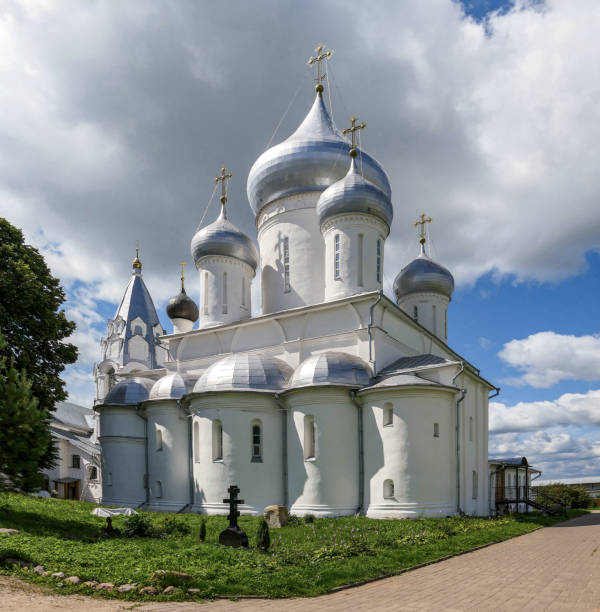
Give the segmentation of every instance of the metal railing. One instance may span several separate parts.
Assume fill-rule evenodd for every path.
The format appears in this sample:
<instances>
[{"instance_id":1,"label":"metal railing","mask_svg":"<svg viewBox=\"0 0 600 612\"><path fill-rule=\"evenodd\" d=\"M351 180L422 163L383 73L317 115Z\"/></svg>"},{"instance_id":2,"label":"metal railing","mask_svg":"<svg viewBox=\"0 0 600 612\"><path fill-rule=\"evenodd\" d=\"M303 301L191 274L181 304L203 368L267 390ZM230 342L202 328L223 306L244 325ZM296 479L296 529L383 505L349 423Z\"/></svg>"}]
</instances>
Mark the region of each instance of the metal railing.
<instances>
[{"instance_id":1,"label":"metal railing","mask_svg":"<svg viewBox=\"0 0 600 612\"><path fill-rule=\"evenodd\" d=\"M566 514L566 510L567 506L565 502L548 494L544 487L537 487L529 485L518 485L512 486L496 487L496 506L500 505L525 504L549 514Z\"/></svg>"}]
</instances>

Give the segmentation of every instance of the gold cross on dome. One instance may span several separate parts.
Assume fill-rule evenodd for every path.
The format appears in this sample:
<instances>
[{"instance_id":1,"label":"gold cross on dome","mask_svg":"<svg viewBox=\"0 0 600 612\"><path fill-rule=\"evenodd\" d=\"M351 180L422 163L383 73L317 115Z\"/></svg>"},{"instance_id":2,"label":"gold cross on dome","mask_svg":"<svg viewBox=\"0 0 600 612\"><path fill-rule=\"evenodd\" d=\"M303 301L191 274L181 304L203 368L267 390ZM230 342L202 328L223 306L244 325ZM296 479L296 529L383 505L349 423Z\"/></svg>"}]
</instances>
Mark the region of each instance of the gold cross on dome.
<instances>
[{"instance_id":1,"label":"gold cross on dome","mask_svg":"<svg viewBox=\"0 0 600 612\"><path fill-rule=\"evenodd\" d=\"M139 258L139 242L140 241L136 240L136 256L132 264L133 268L141 270L142 266L141 262Z\"/></svg>"},{"instance_id":2,"label":"gold cross on dome","mask_svg":"<svg viewBox=\"0 0 600 612\"><path fill-rule=\"evenodd\" d=\"M186 262L182 260L180 264L181 268L181 288L183 292L184 290L184 267L186 263Z\"/></svg>"},{"instance_id":3,"label":"gold cross on dome","mask_svg":"<svg viewBox=\"0 0 600 612\"><path fill-rule=\"evenodd\" d=\"M419 218L416 222L414 222L413 226L416 227L420 226L419 237L420 235L420 245L424 245L426 241L426 236L425 225L432 222L432 217L427 217L425 213L422 213Z\"/></svg>"},{"instance_id":4,"label":"gold cross on dome","mask_svg":"<svg viewBox=\"0 0 600 612\"><path fill-rule=\"evenodd\" d=\"M351 127L342 129L342 134L345 135L350 132L351 136L351 144L350 155L355 158L356 155L356 140L357 132L362 129L366 128L367 125L364 121L357 125L358 117L352 117L350 121L351 121Z\"/></svg>"},{"instance_id":5,"label":"gold cross on dome","mask_svg":"<svg viewBox=\"0 0 600 612\"><path fill-rule=\"evenodd\" d=\"M325 48L323 44L319 44L315 50L317 55L314 57L310 57L307 63L307 65L311 66L316 63L317 65L317 77L314 79L317 84L316 89L319 93L323 91L323 87L322 82L327 75L322 70L322 62L327 59L333 54L333 50L328 50L323 52L324 48Z\"/></svg>"},{"instance_id":6,"label":"gold cross on dome","mask_svg":"<svg viewBox=\"0 0 600 612\"><path fill-rule=\"evenodd\" d=\"M221 197L221 203L224 205L227 201L227 194L226 181L232 178L232 173L228 173L226 168L222 167L221 171L221 175L214 178L216 183L222 182L221 189L222 192Z\"/></svg>"}]
</instances>

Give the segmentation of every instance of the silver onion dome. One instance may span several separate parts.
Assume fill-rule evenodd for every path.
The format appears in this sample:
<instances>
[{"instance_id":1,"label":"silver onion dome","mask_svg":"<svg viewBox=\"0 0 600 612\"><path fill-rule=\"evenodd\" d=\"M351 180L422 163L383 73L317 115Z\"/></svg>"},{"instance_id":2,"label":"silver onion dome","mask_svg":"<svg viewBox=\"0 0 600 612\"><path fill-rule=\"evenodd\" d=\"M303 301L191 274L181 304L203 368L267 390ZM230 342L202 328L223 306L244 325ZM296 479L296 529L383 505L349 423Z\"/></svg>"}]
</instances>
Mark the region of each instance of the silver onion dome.
<instances>
[{"instance_id":1,"label":"silver onion dome","mask_svg":"<svg viewBox=\"0 0 600 612\"><path fill-rule=\"evenodd\" d=\"M148 379L136 377L129 379L123 380L110 389L110 390L102 402L106 405L110 404L115 405L134 405L139 403L148 399L150 390L154 382Z\"/></svg>"},{"instance_id":2,"label":"silver onion dome","mask_svg":"<svg viewBox=\"0 0 600 612\"><path fill-rule=\"evenodd\" d=\"M397 301L408 294L421 293L436 293L441 294L451 299L454 288L454 280L452 275L448 269L434 261L426 255L424 249L421 247L421 254L400 271L400 273L395 277L393 289Z\"/></svg>"},{"instance_id":3,"label":"silver onion dome","mask_svg":"<svg viewBox=\"0 0 600 612\"><path fill-rule=\"evenodd\" d=\"M293 388L320 385L343 385L361 387L369 384L371 377L369 366L359 357L342 352L331 351L313 355L302 362L295 370L289 384L289 388Z\"/></svg>"},{"instance_id":4,"label":"silver onion dome","mask_svg":"<svg viewBox=\"0 0 600 612\"><path fill-rule=\"evenodd\" d=\"M167 304L166 308L166 312L170 319L185 319L194 322L198 321L199 313L197 305L186 293L183 287L178 295L171 298Z\"/></svg>"},{"instance_id":5,"label":"silver onion dome","mask_svg":"<svg viewBox=\"0 0 600 612\"><path fill-rule=\"evenodd\" d=\"M252 240L227 219L224 206L222 206L221 212L216 221L197 231L191 242L191 253L197 268L201 259L206 256L219 255L236 258L248 264L255 270L258 264L258 252Z\"/></svg>"},{"instance_id":6,"label":"silver onion dome","mask_svg":"<svg viewBox=\"0 0 600 612\"><path fill-rule=\"evenodd\" d=\"M344 213L362 213L372 215L380 219L390 226L393 218L393 207L389 196L377 186L362 176L357 170L355 159L352 156L350 167L345 177L328 187L321 195L318 201L316 209L320 224L336 215Z\"/></svg>"},{"instance_id":7,"label":"silver onion dome","mask_svg":"<svg viewBox=\"0 0 600 612\"><path fill-rule=\"evenodd\" d=\"M156 382L151 389L149 395L149 399L153 400L164 399L180 399L186 392L186 387L183 379L179 373L172 373L163 377Z\"/></svg>"},{"instance_id":8,"label":"silver onion dome","mask_svg":"<svg viewBox=\"0 0 600 612\"><path fill-rule=\"evenodd\" d=\"M233 354L218 361L210 366L202 375L196 383L192 391L197 392L239 390L250 390L275 391L283 389L292 373L292 368L280 359L260 354Z\"/></svg>"},{"instance_id":9,"label":"silver onion dome","mask_svg":"<svg viewBox=\"0 0 600 612\"><path fill-rule=\"evenodd\" d=\"M256 216L264 206L279 198L297 193L316 191L322 191L346 175L346 161L350 146L335 127L324 103L322 93L318 92L312 108L300 126L289 138L264 152L253 165L248 176L247 189L248 199ZM391 188L386 174L378 162L367 153L361 152L361 159L364 176L382 190L387 196L391 198Z\"/></svg>"}]
</instances>

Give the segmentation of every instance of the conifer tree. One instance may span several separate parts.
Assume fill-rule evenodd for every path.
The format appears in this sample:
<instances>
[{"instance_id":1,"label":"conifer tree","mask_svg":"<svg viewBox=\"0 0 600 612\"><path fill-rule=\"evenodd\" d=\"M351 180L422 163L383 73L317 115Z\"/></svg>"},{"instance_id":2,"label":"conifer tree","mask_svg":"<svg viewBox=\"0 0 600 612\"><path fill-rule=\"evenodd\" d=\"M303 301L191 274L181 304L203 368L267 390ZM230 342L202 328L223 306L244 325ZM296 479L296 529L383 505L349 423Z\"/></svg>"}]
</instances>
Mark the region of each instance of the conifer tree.
<instances>
[{"instance_id":1,"label":"conifer tree","mask_svg":"<svg viewBox=\"0 0 600 612\"><path fill-rule=\"evenodd\" d=\"M269 549L270 545L270 534L268 524L264 518L263 518L259 525L259 526L256 538L257 544L257 548L265 552Z\"/></svg>"}]
</instances>

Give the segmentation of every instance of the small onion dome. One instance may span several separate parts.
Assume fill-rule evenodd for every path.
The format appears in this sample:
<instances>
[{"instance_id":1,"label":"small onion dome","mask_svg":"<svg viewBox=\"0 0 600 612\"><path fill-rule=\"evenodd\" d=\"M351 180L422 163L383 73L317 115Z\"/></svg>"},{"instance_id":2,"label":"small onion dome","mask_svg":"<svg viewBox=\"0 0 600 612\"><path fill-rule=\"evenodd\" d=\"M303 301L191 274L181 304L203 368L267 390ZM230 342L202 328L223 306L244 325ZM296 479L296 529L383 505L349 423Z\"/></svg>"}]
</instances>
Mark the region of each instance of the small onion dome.
<instances>
[{"instance_id":1,"label":"small onion dome","mask_svg":"<svg viewBox=\"0 0 600 612\"><path fill-rule=\"evenodd\" d=\"M197 305L186 293L184 288L182 288L180 293L170 299L166 307L166 312L170 319L185 319L194 322L198 321L199 313Z\"/></svg>"},{"instance_id":2,"label":"small onion dome","mask_svg":"<svg viewBox=\"0 0 600 612\"><path fill-rule=\"evenodd\" d=\"M451 299L454 288L454 280L452 275L448 269L435 262L427 256L422 248L419 256L402 269L395 279L393 288L397 301L409 294L420 293L436 293L441 294Z\"/></svg>"},{"instance_id":3,"label":"small onion dome","mask_svg":"<svg viewBox=\"0 0 600 612\"><path fill-rule=\"evenodd\" d=\"M120 382L110 389L103 402L106 406L108 404L119 405L134 405L139 403L148 399L149 395L149 391L153 384L152 380L137 377L135 378L127 379Z\"/></svg>"},{"instance_id":4,"label":"small onion dome","mask_svg":"<svg viewBox=\"0 0 600 612\"><path fill-rule=\"evenodd\" d=\"M264 206L279 198L294 194L315 191L322 191L343 177L345 173L345 162L350 146L335 127L324 103L321 93L317 93L313 106L300 126L289 138L264 152L253 165L248 176L247 189L248 199L256 216ZM386 174L378 162L367 153L361 152L362 166L365 177L376 185L391 198L391 188Z\"/></svg>"},{"instance_id":5,"label":"small onion dome","mask_svg":"<svg viewBox=\"0 0 600 612\"><path fill-rule=\"evenodd\" d=\"M197 268L201 259L206 256L219 255L236 258L248 264L255 270L258 263L258 252L252 240L228 220L223 206L220 214L216 221L197 231L191 242L191 253Z\"/></svg>"},{"instance_id":6,"label":"small onion dome","mask_svg":"<svg viewBox=\"0 0 600 612\"><path fill-rule=\"evenodd\" d=\"M393 217L393 207L389 196L372 182L364 178L357 170L354 156L352 157L350 167L345 177L331 185L321 194L316 207L319 222L322 223L333 216L344 213L362 213L372 215L382 220L390 227Z\"/></svg>"},{"instance_id":7,"label":"small onion dome","mask_svg":"<svg viewBox=\"0 0 600 612\"><path fill-rule=\"evenodd\" d=\"M369 384L371 377L370 368L359 357L342 352L332 351L313 355L302 362L295 370L289 384L290 388L318 385L343 385L361 387Z\"/></svg>"},{"instance_id":8,"label":"small onion dome","mask_svg":"<svg viewBox=\"0 0 600 612\"><path fill-rule=\"evenodd\" d=\"M179 399L186 393L186 389L184 381L180 374L176 373L172 373L164 376L155 383L150 391L149 399L153 400L164 399Z\"/></svg>"},{"instance_id":9,"label":"small onion dome","mask_svg":"<svg viewBox=\"0 0 600 612\"><path fill-rule=\"evenodd\" d=\"M202 375L196 383L193 390L195 392L237 390L260 390L275 391L283 389L292 372L292 368L280 359L260 354L234 354L220 360L209 367Z\"/></svg>"}]
</instances>

